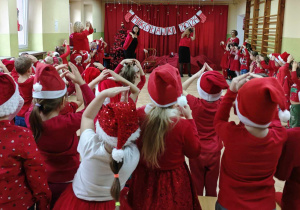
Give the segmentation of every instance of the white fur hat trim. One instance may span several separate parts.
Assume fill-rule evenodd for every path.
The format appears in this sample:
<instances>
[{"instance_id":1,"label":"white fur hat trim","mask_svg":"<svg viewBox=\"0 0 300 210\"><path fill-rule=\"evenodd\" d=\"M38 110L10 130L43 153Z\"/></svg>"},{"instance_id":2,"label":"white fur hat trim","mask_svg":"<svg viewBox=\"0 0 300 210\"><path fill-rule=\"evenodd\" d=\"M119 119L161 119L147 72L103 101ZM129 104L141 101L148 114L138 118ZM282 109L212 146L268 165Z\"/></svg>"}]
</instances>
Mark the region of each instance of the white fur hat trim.
<instances>
[{"instance_id":1,"label":"white fur hat trim","mask_svg":"<svg viewBox=\"0 0 300 210\"><path fill-rule=\"evenodd\" d=\"M24 101L22 97L20 96L18 86L16 83L16 88L14 93L11 97L11 98L1 105L0 106L0 117L8 116L15 113L18 109L20 110L19 106L21 105L21 109L23 107Z\"/></svg>"}]
</instances>

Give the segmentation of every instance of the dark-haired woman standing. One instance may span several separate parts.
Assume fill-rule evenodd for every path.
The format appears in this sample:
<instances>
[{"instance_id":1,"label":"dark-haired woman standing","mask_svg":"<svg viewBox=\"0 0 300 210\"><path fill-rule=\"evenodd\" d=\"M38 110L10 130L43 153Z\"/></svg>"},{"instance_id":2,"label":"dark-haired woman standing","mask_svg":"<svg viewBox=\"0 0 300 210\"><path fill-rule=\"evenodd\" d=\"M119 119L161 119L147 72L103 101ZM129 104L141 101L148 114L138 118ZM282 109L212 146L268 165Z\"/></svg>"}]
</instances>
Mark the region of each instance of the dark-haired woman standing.
<instances>
[{"instance_id":1,"label":"dark-haired woman standing","mask_svg":"<svg viewBox=\"0 0 300 210\"><path fill-rule=\"evenodd\" d=\"M125 51L125 57L126 59L131 58L136 58L136 52L139 47L139 41L138 37L140 33L140 30L138 26L136 25L134 25L131 32L128 32L125 42L123 46L123 47ZM145 49L143 50L147 53L148 51Z\"/></svg>"}]
</instances>

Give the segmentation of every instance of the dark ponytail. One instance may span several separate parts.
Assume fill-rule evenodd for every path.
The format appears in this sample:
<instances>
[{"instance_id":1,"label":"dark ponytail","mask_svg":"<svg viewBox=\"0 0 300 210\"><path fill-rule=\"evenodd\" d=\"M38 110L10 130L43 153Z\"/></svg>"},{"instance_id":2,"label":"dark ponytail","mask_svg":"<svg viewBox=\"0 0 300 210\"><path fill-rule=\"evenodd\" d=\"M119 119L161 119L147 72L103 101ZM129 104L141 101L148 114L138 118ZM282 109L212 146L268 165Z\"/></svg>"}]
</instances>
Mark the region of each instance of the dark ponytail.
<instances>
[{"instance_id":1,"label":"dark ponytail","mask_svg":"<svg viewBox=\"0 0 300 210\"><path fill-rule=\"evenodd\" d=\"M120 201L120 194L121 188L119 179L118 175L121 168L123 164L123 162L119 162L119 163L113 159L112 160L110 163L110 167L113 173L115 174L115 178L111 187L111 194L112 198L116 201L116 208L117 210L119 209L119 205L118 205Z\"/></svg>"},{"instance_id":2,"label":"dark ponytail","mask_svg":"<svg viewBox=\"0 0 300 210\"><path fill-rule=\"evenodd\" d=\"M40 115L42 113L46 116L54 110L55 110L61 106L63 105L64 100L65 96L55 99L33 99L34 107L30 115L29 120L30 126L34 136L35 141L38 142L39 139L43 131L43 123L42 119Z\"/></svg>"}]
</instances>

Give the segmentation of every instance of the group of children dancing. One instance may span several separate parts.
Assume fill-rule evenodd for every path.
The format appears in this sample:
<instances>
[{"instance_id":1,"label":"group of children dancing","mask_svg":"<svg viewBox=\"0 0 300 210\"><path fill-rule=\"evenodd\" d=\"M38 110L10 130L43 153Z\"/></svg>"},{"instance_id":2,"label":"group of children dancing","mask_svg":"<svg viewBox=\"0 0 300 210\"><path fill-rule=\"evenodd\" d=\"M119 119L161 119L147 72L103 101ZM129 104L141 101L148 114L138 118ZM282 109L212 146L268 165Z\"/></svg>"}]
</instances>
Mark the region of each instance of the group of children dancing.
<instances>
[{"instance_id":1,"label":"group of children dancing","mask_svg":"<svg viewBox=\"0 0 300 210\"><path fill-rule=\"evenodd\" d=\"M69 63L66 59L71 50L66 42L40 62L33 56L25 54L14 60L14 67L9 69L10 61L0 62L0 67L6 73L0 73L1 86L0 103L0 208L5 209L56 209L202 209L197 196L200 195L213 196L217 196L217 180L220 188L216 205L217 210L255 209L272 210L276 208L275 201L277 197L284 209L300 209L300 159L299 154L300 144L299 111L299 78L300 66L287 52L280 55L273 54L269 62L262 56L257 56L257 52L248 52L245 45L239 52L232 46L227 46L226 56L235 51L234 59L230 61L237 63L235 57L239 57L240 67L229 85L223 75L205 63L202 69L182 83L180 71L176 68L168 64L156 67L149 76L147 88L151 103L141 107L136 107L137 97L147 80L138 59L125 59L113 70L106 69L101 63L101 57L106 44L103 40L95 40L89 45L87 37L91 32L92 26L88 21L85 31L82 23L78 22L74 24L73 43L74 47ZM273 175L286 181L283 195L275 194ZM196 79L199 98L187 93L189 87ZM241 123L228 122L232 106ZM72 94L76 94L76 102L70 102L67 97ZM288 121L291 128L287 129L280 124ZM224 146L225 150L221 160L221 150ZM185 161L186 156L189 160L189 168ZM80 111L76 111L80 105L84 108ZM80 128L80 140L76 133ZM229 41L236 43L234 37Z\"/></svg>"}]
</instances>

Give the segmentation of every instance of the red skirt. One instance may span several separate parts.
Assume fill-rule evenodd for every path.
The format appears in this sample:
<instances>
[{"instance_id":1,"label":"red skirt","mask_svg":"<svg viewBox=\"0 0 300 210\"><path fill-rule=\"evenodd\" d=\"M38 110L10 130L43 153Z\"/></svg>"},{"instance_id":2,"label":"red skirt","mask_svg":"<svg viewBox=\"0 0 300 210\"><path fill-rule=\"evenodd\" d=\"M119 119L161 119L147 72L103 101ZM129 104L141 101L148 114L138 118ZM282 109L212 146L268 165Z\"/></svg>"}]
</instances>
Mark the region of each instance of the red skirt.
<instances>
[{"instance_id":1,"label":"red skirt","mask_svg":"<svg viewBox=\"0 0 300 210\"><path fill-rule=\"evenodd\" d=\"M127 196L128 205L134 210L162 209L167 210L202 210L195 190L192 184L191 176L188 169L186 164L184 163L179 168L171 170L152 170L141 164L139 164L132 176L131 184L129 188L128 198Z\"/></svg>"},{"instance_id":2,"label":"red skirt","mask_svg":"<svg viewBox=\"0 0 300 210\"><path fill-rule=\"evenodd\" d=\"M233 71L240 71L240 61L238 60L233 60L230 65L230 70Z\"/></svg>"},{"instance_id":3,"label":"red skirt","mask_svg":"<svg viewBox=\"0 0 300 210\"><path fill-rule=\"evenodd\" d=\"M222 69L228 69L229 67L229 61L228 54L226 53L224 53L222 57L222 59L220 65Z\"/></svg>"},{"instance_id":4,"label":"red skirt","mask_svg":"<svg viewBox=\"0 0 300 210\"><path fill-rule=\"evenodd\" d=\"M72 184L69 184L69 185L64 192L63 192L53 208L55 210L71 210L75 209L94 210L115 210L115 200L99 202L101 201L88 201L77 198L73 191L72 186Z\"/></svg>"}]
</instances>

